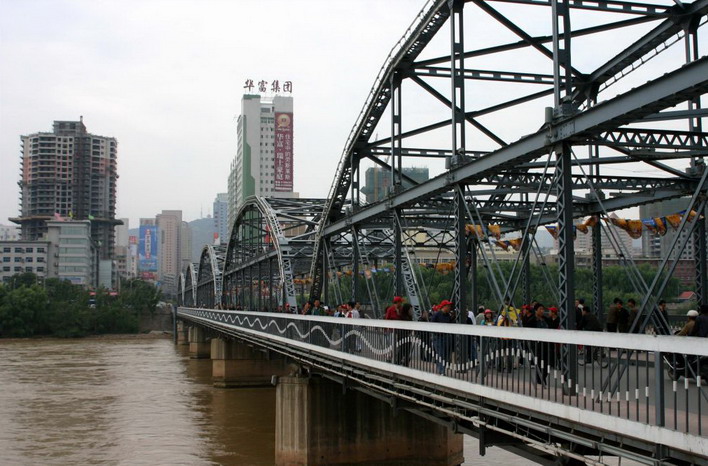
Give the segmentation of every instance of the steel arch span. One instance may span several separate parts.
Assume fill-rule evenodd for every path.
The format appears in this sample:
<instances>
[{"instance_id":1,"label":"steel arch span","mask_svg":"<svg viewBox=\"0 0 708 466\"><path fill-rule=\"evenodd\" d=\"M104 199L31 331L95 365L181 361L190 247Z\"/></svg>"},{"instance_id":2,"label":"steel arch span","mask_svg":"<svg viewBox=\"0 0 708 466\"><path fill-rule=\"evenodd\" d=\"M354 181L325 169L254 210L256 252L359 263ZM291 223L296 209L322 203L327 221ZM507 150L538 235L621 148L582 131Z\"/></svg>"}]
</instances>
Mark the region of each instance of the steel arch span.
<instances>
[{"instance_id":1,"label":"steel arch span","mask_svg":"<svg viewBox=\"0 0 708 466\"><path fill-rule=\"evenodd\" d=\"M224 255L225 248L219 246L205 245L202 250L197 275L196 301L199 307L215 308L221 303L222 289L222 282Z\"/></svg>"},{"instance_id":2,"label":"steel arch span","mask_svg":"<svg viewBox=\"0 0 708 466\"><path fill-rule=\"evenodd\" d=\"M231 230L224 260L223 283L223 306L257 310L267 307L273 309L278 305L297 307L296 280L302 285L304 276L310 268L315 229L323 208L323 201L315 199L269 199L253 196L246 200L239 210Z\"/></svg>"},{"instance_id":3,"label":"steel arch span","mask_svg":"<svg viewBox=\"0 0 708 466\"><path fill-rule=\"evenodd\" d=\"M194 263L190 263L183 272L184 279L183 298L182 296L183 305L188 306L190 305L195 306L197 305L196 295L197 287L197 267Z\"/></svg>"},{"instance_id":4,"label":"steel arch span","mask_svg":"<svg viewBox=\"0 0 708 466\"><path fill-rule=\"evenodd\" d=\"M564 326L573 328L573 239L575 218L621 210L667 199L686 197L688 209L705 213L706 182L704 156L708 154L708 136L701 126L707 114L700 103L708 88L708 58L701 56L699 34L706 22L708 0L679 4L668 2L582 2L554 0L440 0L428 2L385 61L344 147L319 226L311 269L313 297L327 289L327 245L331 237L386 221L401 247L402 221L409 211L446 199L452 206L450 217L456 280L452 301L459 307L469 306L467 279L471 256L484 255L489 244L466 233L466 225L498 225L502 234L516 231L521 238L532 238L540 225L557 224L561 278L559 302ZM680 229L696 239L697 285L701 301L707 304L705 222L685 223ZM385 193L372 199L362 189L361 179L369 169L378 169L389 179ZM649 317L664 288L661 283L643 283L637 277L636 288L647 298L640 311ZM414 180L405 170L420 163L437 165L441 174L425 181ZM600 249L603 226L592 227L594 271L600 283ZM396 261L396 294L407 290L406 259L399 254ZM499 305L514 292L513 280L498 286ZM593 298L598 314L602 299L599 285ZM671 247L678 252L686 247L680 240Z\"/></svg>"}]
</instances>

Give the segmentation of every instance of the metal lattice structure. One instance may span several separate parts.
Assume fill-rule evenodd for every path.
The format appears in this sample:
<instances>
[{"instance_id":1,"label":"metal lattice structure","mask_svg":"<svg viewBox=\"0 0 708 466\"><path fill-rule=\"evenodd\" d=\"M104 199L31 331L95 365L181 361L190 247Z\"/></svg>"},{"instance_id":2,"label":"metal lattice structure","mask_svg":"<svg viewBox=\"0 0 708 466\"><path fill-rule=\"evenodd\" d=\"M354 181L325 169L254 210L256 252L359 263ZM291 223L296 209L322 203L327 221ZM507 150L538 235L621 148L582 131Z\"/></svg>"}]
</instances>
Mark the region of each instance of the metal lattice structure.
<instances>
[{"instance_id":1,"label":"metal lattice structure","mask_svg":"<svg viewBox=\"0 0 708 466\"><path fill-rule=\"evenodd\" d=\"M429 2L387 58L346 143L317 232L311 269L312 296L326 295L333 265L327 256L354 257L333 247L332 239L360 237L373 227L392 240L397 294L408 288L417 302L419 296L410 275L403 238L406 228L449 231L443 246L456 256L453 302L459 309L469 305L470 276L480 254L488 267L494 262L479 242L465 233L465 224L499 225L502 233L513 232L530 239L541 225L557 223L560 275L558 304L563 328L574 328L574 219L617 211L672 198L691 198L689 209L705 214L704 156L708 154L708 134L703 132L701 98L708 89L708 59L699 55L699 31L706 21L708 1L699 0L689 3L588 2L551 0L440 0ZM706 277L705 221L682 222L676 237L693 237L696 246L697 288L701 303L707 304ZM665 327L654 310L666 284L657 279L649 285L636 276L633 282L644 298L640 311L642 329L652 323L657 330ZM381 167L391 178L390 191L382 200L362 201L360 178L365 167ZM420 183L405 175L403 168L419 163L440 164L445 162L440 175ZM600 226L593 229L596 313L601 313ZM496 284L500 307L518 279L509 276L505 283ZM689 240L677 241L672 250L679 255ZM574 367L572 354L563 354L564 367ZM518 274L528 271L528 262L514 266ZM659 271L670 271L672 263L667 257Z\"/></svg>"},{"instance_id":2,"label":"metal lattice structure","mask_svg":"<svg viewBox=\"0 0 708 466\"><path fill-rule=\"evenodd\" d=\"M295 277L305 275L309 270L314 239L314 230L323 208L322 200L304 199L267 199L260 197L251 197L241 206L231 232L224 260L222 305L254 310L265 308L273 309L277 305L297 306Z\"/></svg>"},{"instance_id":3,"label":"metal lattice structure","mask_svg":"<svg viewBox=\"0 0 708 466\"><path fill-rule=\"evenodd\" d=\"M706 89L706 59L698 56L698 31L705 22L708 2L698 1L684 5L623 2L574 2L522 0L429 2L388 57L348 139L319 226L311 270L313 296L326 292L322 245L335 236L374 227L392 231L394 245L403 232L397 218L407 218L409 212L432 206L452 205L444 219L420 216L414 228L441 228L453 231L445 245L458 257L454 302L460 308L466 307L468 241L463 241L465 223L500 224L503 232L519 231L522 236L532 234L538 226L556 222L559 228L561 279L561 314L566 320L573 303L572 219L606 213L666 199L706 194L701 182L708 145L700 120L707 114L699 102ZM467 48L464 38L469 20L490 19L519 40L473 49ZM392 180L392 191L381 201L366 204L360 197L360 176L367 163L387 170ZM447 166L441 175L419 184L403 174L404 163L445 158ZM418 121L423 93L449 112L446 118L429 122ZM587 42L595 40L604 46L599 64L580 72L578 63L586 63ZM507 90L494 104L478 105L470 90L483 94L488 85ZM536 54L550 73L540 73L536 62L530 65L500 59L509 53ZM446 55L423 58L439 36L445 27L450 31ZM537 9L551 9L542 17L551 34L534 35L528 31L540 17L533 14ZM593 25L572 30L570 17L583 19L592 11ZM404 270L405 251L394 253L393 261ZM705 248L696 245L698 265L705 264ZM686 53L677 58L673 50L683 45ZM699 277L699 293L704 296L705 279ZM477 67L468 70L464 60L473 59ZM410 281L397 279L397 292ZM410 107L403 90L412 88ZM592 229L599 246L601 228ZM493 67L501 60L507 65L503 71ZM572 43L582 42L581 50L574 53ZM622 80L635 87L624 92ZM414 122L404 128L408 112ZM513 126L507 124L509 115L516 116ZM526 19L515 11L531 12ZM596 285L595 303L602 290ZM524 117L518 117L517 109L524 109ZM476 68L487 61L493 66ZM696 221L697 231L706 228ZM438 138L441 129L448 137ZM428 146L420 145L426 135Z\"/></svg>"}]
</instances>

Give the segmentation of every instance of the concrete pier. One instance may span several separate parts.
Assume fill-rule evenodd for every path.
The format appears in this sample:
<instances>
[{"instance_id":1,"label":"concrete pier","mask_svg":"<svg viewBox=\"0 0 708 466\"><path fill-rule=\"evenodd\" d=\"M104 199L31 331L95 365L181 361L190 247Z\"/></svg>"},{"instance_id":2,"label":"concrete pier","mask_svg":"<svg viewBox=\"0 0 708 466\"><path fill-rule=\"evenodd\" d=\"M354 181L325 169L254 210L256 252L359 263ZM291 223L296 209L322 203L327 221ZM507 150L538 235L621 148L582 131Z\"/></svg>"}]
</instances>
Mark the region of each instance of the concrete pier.
<instances>
[{"instance_id":1,"label":"concrete pier","mask_svg":"<svg viewBox=\"0 0 708 466\"><path fill-rule=\"evenodd\" d=\"M277 465L322 465L365 464L398 465L460 465L463 461L463 435L452 433L448 428L403 411L394 411L388 404L359 392L350 391L343 393L342 386L322 378L292 377L281 377L276 392L276 452L275 457Z\"/></svg>"},{"instance_id":2,"label":"concrete pier","mask_svg":"<svg viewBox=\"0 0 708 466\"><path fill-rule=\"evenodd\" d=\"M193 326L189 328L188 334L189 344L189 350L190 358L195 359L209 358L210 356L211 345L207 340L206 333L204 329L200 327Z\"/></svg>"},{"instance_id":3,"label":"concrete pier","mask_svg":"<svg viewBox=\"0 0 708 466\"><path fill-rule=\"evenodd\" d=\"M178 345L189 345L189 338L188 331L189 327L182 321L178 321L177 324L177 341L176 339Z\"/></svg>"},{"instance_id":4,"label":"concrete pier","mask_svg":"<svg viewBox=\"0 0 708 466\"><path fill-rule=\"evenodd\" d=\"M281 358L270 358L267 353L253 348L243 343L232 340L220 339L211 339L212 374L214 386L222 388L266 386L271 384L272 375L280 376L285 374L286 368L285 360Z\"/></svg>"}]
</instances>

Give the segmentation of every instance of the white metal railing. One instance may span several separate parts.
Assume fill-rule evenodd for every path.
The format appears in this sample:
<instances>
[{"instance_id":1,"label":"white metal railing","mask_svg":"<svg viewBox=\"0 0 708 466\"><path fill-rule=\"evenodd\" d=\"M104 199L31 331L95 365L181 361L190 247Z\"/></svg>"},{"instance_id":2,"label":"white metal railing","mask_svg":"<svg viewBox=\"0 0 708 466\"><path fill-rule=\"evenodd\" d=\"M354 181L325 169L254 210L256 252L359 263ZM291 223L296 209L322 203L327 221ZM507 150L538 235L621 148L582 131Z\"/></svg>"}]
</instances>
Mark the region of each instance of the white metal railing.
<instances>
[{"instance_id":1,"label":"white metal railing","mask_svg":"<svg viewBox=\"0 0 708 466\"><path fill-rule=\"evenodd\" d=\"M702 438L704 425L708 422L708 395L702 386L708 373L708 340L697 338L522 328L320 317L284 314L187 308L179 308L178 317L232 333L242 333L268 339L275 344L299 347L334 359L343 360L479 396L493 398L513 406L559 416L569 420L643 439L708 456L708 446ZM560 373L560 345L569 345L577 358L570 373Z\"/></svg>"}]
</instances>

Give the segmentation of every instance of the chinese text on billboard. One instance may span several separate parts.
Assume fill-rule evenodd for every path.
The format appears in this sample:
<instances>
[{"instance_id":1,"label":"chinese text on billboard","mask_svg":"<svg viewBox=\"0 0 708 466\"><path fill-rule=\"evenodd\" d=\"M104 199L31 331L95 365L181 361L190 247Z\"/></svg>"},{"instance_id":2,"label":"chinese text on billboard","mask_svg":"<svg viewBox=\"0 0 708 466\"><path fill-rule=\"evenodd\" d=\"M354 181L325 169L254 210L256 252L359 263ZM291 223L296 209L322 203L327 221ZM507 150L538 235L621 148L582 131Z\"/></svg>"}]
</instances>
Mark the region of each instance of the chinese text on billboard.
<instances>
[{"instance_id":1,"label":"chinese text on billboard","mask_svg":"<svg viewBox=\"0 0 708 466\"><path fill-rule=\"evenodd\" d=\"M293 113L275 113L275 127L274 136L275 140L274 181L274 191L287 192L293 190Z\"/></svg>"},{"instance_id":2,"label":"chinese text on billboard","mask_svg":"<svg viewBox=\"0 0 708 466\"><path fill-rule=\"evenodd\" d=\"M139 232L139 245L138 249L139 259L139 271L157 271L157 250L158 246L157 237L157 227L153 225L141 225Z\"/></svg>"}]
</instances>

